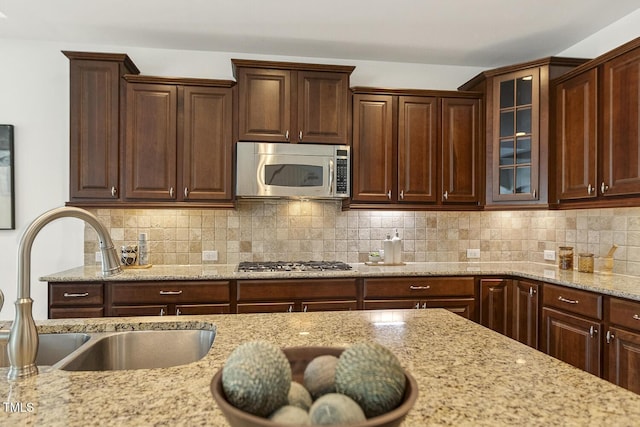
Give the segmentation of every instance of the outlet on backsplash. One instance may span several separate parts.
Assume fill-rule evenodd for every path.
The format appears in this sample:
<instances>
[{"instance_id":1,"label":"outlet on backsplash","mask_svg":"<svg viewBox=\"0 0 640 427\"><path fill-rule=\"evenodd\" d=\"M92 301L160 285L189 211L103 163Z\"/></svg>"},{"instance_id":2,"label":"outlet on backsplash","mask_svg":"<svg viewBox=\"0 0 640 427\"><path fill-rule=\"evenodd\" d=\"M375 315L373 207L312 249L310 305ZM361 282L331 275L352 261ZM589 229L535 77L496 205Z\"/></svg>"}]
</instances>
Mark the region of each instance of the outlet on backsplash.
<instances>
[{"instance_id":1,"label":"outlet on backsplash","mask_svg":"<svg viewBox=\"0 0 640 427\"><path fill-rule=\"evenodd\" d=\"M544 250L543 255L544 260L551 261L555 261L556 259L556 254L554 250Z\"/></svg>"},{"instance_id":2,"label":"outlet on backsplash","mask_svg":"<svg viewBox=\"0 0 640 427\"><path fill-rule=\"evenodd\" d=\"M467 249L467 258L470 259L479 259L480 257L480 249Z\"/></svg>"},{"instance_id":3,"label":"outlet on backsplash","mask_svg":"<svg viewBox=\"0 0 640 427\"><path fill-rule=\"evenodd\" d=\"M202 251L202 257L203 261L218 261L218 251L214 250L206 251Z\"/></svg>"}]
</instances>

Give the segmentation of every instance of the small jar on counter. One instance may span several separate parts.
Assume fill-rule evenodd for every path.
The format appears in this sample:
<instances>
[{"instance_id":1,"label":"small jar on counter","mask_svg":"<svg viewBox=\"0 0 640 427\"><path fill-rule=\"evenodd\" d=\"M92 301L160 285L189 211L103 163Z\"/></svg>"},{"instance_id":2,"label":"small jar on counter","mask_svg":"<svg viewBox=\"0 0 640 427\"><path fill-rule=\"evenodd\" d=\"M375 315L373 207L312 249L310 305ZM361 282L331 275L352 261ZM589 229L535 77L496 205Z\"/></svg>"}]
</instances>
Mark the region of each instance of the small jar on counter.
<instances>
[{"instance_id":1,"label":"small jar on counter","mask_svg":"<svg viewBox=\"0 0 640 427\"><path fill-rule=\"evenodd\" d=\"M593 273L594 269L594 253L580 253L578 256L578 271L588 273Z\"/></svg>"},{"instance_id":2,"label":"small jar on counter","mask_svg":"<svg viewBox=\"0 0 640 427\"><path fill-rule=\"evenodd\" d=\"M573 247L565 246L560 246L559 249L559 268L565 270L569 270L573 269Z\"/></svg>"}]
</instances>

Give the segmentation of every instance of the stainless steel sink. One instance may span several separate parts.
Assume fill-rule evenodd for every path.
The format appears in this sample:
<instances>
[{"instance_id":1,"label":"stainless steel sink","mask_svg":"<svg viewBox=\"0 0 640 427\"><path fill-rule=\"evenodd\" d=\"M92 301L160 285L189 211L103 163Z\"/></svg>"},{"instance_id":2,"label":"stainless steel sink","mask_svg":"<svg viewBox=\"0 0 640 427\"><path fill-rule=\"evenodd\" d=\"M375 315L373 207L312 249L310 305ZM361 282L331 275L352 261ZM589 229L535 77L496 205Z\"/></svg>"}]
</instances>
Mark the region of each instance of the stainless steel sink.
<instances>
[{"instance_id":1,"label":"stainless steel sink","mask_svg":"<svg viewBox=\"0 0 640 427\"><path fill-rule=\"evenodd\" d=\"M154 330L152 331L130 331L113 333L93 340L80 350L59 369L70 371L97 371L120 370L156 368L164 368L186 364L199 360L205 356L212 347L216 332L209 330Z\"/></svg>"},{"instance_id":2,"label":"stainless steel sink","mask_svg":"<svg viewBox=\"0 0 640 427\"><path fill-rule=\"evenodd\" d=\"M83 333L62 333L58 334L53 333L49 334L39 334L39 340L38 351L35 363L39 366L53 366L64 359L84 344L90 339L90 335ZM0 367L10 367L7 351L7 341L0 339Z\"/></svg>"}]
</instances>

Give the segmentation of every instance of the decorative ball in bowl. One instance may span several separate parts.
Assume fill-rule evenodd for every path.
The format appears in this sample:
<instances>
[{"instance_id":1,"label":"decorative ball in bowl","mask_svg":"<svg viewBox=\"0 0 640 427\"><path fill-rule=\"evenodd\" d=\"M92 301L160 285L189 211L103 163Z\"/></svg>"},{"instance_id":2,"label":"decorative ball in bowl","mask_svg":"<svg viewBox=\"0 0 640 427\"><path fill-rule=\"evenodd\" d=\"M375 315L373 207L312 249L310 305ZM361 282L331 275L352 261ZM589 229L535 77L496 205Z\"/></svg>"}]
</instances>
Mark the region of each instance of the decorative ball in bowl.
<instances>
[{"instance_id":1,"label":"decorative ball in bowl","mask_svg":"<svg viewBox=\"0 0 640 427\"><path fill-rule=\"evenodd\" d=\"M223 367L214 376L210 386L213 397L231 427L276 427L292 425L347 425L353 427L392 427L399 426L415 403L418 395L417 383L413 377L400 366L396 357L385 347L375 343L357 343L347 348L329 347L292 347L280 349L272 344L260 341L243 344L234 350Z\"/></svg>"}]
</instances>

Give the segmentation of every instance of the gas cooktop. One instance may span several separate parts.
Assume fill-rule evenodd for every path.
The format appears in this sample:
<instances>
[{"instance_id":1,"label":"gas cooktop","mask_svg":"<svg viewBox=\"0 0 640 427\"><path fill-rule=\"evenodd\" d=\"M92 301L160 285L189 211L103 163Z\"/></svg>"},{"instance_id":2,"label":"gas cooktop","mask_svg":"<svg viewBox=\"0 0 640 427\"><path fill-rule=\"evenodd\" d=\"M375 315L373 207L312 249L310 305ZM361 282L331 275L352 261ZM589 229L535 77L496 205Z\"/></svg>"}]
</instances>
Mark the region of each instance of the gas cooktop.
<instances>
[{"instance_id":1,"label":"gas cooktop","mask_svg":"<svg viewBox=\"0 0 640 427\"><path fill-rule=\"evenodd\" d=\"M346 271L352 269L349 264L339 261L296 261L292 262L278 261L264 261L262 262L240 262L238 266L238 272L303 272L334 271Z\"/></svg>"}]
</instances>

